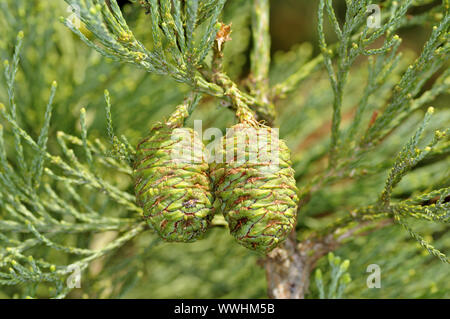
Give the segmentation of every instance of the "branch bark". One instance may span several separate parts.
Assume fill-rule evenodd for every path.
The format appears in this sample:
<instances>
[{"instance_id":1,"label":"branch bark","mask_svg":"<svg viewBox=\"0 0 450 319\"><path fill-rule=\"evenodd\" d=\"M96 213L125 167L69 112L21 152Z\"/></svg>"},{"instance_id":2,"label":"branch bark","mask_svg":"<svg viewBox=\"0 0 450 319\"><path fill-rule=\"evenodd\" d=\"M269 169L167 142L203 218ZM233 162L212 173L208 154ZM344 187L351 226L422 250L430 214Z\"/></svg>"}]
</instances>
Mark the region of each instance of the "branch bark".
<instances>
[{"instance_id":1,"label":"branch bark","mask_svg":"<svg viewBox=\"0 0 450 319\"><path fill-rule=\"evenodd\" d=\"M314 269L318 260L328 253L336 249L347 239L355 235L365 235L370 231L374 231L394 223L392 219L385 219L374 223L373 221L363 222L341 234L337 237L334 232L323 237L312 237L300 243L296 240L296 231L292 232L284 245L272 251L266 258L264 262L265 267L269 298L280 299L303 299L308 291L310 282L309 281L311 273ZM360 231L368 228L371 224L374 226L371 229L362 233Z\"/></svg>"},{"instance_id":2,"label":"branch bark","mask_svg":"<svg viewBox=\"0 0 450 319\"><path fill-rule=\"evenodd\" d=\"M276 299L303 299L309 286L309 275L311 271L310 264L304 254L298 249L298 245L295 236L296 232L293 232L282 248L277 248L270 253L265 261L265 265L268 290L268 297Z\"/></svg>"}]
</instances>

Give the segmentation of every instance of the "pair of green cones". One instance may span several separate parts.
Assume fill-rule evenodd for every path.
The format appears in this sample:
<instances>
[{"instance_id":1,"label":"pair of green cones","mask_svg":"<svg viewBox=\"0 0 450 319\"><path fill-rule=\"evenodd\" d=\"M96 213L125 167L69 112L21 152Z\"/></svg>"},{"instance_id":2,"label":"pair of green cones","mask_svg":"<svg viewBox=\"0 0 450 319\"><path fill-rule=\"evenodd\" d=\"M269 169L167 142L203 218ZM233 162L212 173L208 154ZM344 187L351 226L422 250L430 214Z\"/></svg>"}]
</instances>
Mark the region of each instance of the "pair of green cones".
<instances>
[{"instance_id":1,"label":"pair of green cones","mask_svg":"<svg viewBox=\"0 0 450 319\"><path fill-rule=\"evenodd\" d=\"M278 163L269 167L266 162L247 160L251 158L259 158L261 150L254 147L249 139L241 140L240 146L235 137L249 128L253 128L256 135L266 134L270 128L257 124L241 123L233 126L234 136L227 135L223 139L222 163L213 162L209 165L204 156L204 145L194 130L187 128L175 130L183 126L185 115L179 108L168 121L154 125L149 135L138 144L134 173L136 198L150 227L156 231L162 239L172 242L194 242L206 232L216 212L221 212L228 224L230 232L240 244L250 249L266 254L284 241L295 226L298 201L296 182L290 160L290 152L284 141L276 139L278 150ZM226 144L230 142L244 154L247 161L226 161ZM176 131L177 139L173 137Z\"/></svg>"}]
</instances>

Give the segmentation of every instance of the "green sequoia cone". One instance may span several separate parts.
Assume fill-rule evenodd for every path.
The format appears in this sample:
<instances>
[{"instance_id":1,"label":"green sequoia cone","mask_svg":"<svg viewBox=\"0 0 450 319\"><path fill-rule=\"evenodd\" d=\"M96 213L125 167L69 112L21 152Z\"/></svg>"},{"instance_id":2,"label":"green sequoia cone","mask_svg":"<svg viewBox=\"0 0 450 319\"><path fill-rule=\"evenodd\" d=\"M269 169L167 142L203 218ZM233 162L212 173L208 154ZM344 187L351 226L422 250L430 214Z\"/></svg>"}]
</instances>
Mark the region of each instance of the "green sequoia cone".
<instances>
[{"instance_id":1,"label":"green sequoia cone","mask_svg":"<svg viewBox=\"0 0 450 319\"><path fill-rule=\"evenodd\" d=\"M296 220L298 200L296 183L290 160L290 152L286 144L276 136L272 137L273 129L257 124L242 123L234 126L223 139L223 147L215 161L210 167L210 173L213 180L217 202L221 209L225 218L229 225L230 232L244 247L267 253L284 241L295 226ZM265 140L272 146L265 148L260 142ZM228 153L229 158L235 157L232 161L226 159ZM223 163L217 163L217 158L221 159ZM239 160L239 155L244 156ZM274 160L278 159L278 164Z\"/></svg>"},{"instance_id":2,"label":"green sequoia cone","mask_svg":"<svg viewBox=\"0 0 450 319\"><path fill-rule=\"evenodd\" d=\"M184 119L187 115L185 106L180 106L166 123L158 123L152 127L149 136L142 140L137 147L136 162L134 169L135 187L137 202L142 208L149 225L166 241L185 242L192 242L199 238L207 229L213 216L213 200L208 172L208 165L204 158L204 146L194 130L182 127Z\"/></svg>"}]
</instances>

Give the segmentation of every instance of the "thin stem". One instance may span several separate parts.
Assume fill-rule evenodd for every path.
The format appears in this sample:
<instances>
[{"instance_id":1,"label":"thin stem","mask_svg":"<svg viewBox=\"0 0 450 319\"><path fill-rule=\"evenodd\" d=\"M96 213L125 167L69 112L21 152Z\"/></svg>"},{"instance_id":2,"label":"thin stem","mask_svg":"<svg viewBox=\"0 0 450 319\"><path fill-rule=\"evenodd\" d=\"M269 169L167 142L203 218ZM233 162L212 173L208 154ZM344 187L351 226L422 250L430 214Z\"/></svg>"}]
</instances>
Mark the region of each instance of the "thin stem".
<instances>
[{"instance_id":1,"label":"thin stem","mask_svg":"<svg viewBox=\"0 0 450 319\"><path fill-rule=\"evenodd\" d=\"M271 43L269 31L269 27L270 9L269 0L253 0L252 20L253 42L253 47L251 63L251 71L255 82L254 87L256 95L261 100L266 100L269 89L269 85L268 81L270 61L270 49Z\"/></svg>"}]
</instances>

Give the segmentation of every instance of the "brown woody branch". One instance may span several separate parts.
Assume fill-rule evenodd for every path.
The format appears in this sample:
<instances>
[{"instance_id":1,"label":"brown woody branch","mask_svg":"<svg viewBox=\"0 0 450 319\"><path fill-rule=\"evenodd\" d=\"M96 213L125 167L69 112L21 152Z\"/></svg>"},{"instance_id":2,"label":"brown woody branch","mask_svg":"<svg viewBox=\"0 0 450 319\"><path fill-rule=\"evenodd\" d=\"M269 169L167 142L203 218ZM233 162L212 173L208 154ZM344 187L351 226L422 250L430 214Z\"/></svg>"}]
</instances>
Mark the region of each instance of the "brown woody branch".
<instances>
[{"instance_id":1,"label":"brown woody branch","mask_svg":"<svg viewBox=\"0 0 450 319\"><path fill-rule=\"evenodd\" d=\"M328 253L336 249L349 238L356 235L366 235L371 232L392 224L393 220L389 218L376 222L370 221L361 223L341 234L336 236L337 231L322 237L311 237L304 241L299 243L296 238L296 232L294 231L283 246L274 250L268 255L264 261L268 288L268 297L278 299L303 299L308 291L310 275L319 259ZM360 231L372 225L374 226L370 230L361 233Z\"/></svg>"}]
</instances>

